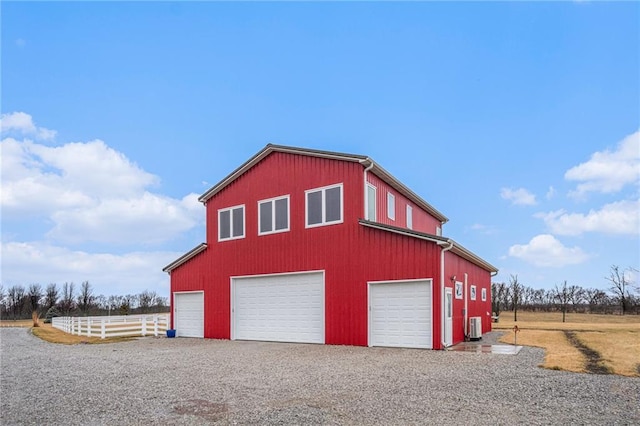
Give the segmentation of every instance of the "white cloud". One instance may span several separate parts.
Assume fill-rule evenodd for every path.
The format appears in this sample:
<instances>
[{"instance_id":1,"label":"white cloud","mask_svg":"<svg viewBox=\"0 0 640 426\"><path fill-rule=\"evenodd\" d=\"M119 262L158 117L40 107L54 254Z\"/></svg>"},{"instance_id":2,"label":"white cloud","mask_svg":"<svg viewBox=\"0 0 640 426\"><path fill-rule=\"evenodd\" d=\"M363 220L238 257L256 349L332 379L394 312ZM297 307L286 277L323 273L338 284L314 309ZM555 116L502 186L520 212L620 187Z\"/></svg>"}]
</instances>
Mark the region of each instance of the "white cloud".
<instances>
[{"instance_id":1,"label":"white cloud","mask_svg":"<svg viewBox=\"0 0 640 426\"><path fill-rule=\"evenodd\" d=\"M53 225L47 236L55 240L76 243L89 242L113 243L127 245L153 244L169 240L204 221L204 208L197 202L198 194L190 194L182 199L176 199L153 193L148 188L160 182L158 177L143 170L121 153L111 148L99 140L83 143L68 143L61 146L52 147L30 141L7 138L0 142L2 189L0 199L3 215L10 218L41 217L50 221ZM26 128L32 121L29 115L5 114L12 117L11 128Z\"/></svg>"},{"instance_id":2,"label":"white cloud","mask_svg":"<svg viewBox=\"0 0 640 426\"><path fill-rule=\"evenodd\" d=\"M511 201L515 205L536 205L536 199L535 195L531 193L527 190L523 188L514 189L510 188L502 188L500 194L502 198Z\"/></svg>"},{"instance_id":3,"label":"white cloud","mask_svg":"<svg viewBox=\"0 0 640 426\"><path fill-rule=\"evenodd\" d=\"M577 198L583 198L588 192L611 193L619 192L625 186L629 184L638 184L640 180L640 130L623 139L613 151L606 150L592 154L590 160L568 170L565 174L565 179L580 182L575 190L568 195Z\"/></svg>"},{"instance_id":4,"label":"white cloud","mask_svg":"<svg viewBox=\"0 0 640 426\"><path fill-rule=\"evenodd\" d=\"M204 210L201 205L193 206L190 202L195 195L187 196L182 200L178 200L145 192L142 196L134 198L102 199L85 208L69 209L57 211L51 216L56 226L46 235L59 241L74 243L88 241L116 244L133 239L148 244L159 243L173 238L195 226L198 213L204 217ZM200 207L200 211L196 211L195 207Z\"/></svg>"},{"instance_id":5,"label":"white cloud","mask_svg":"<svg viewBox=\"0 0 640 426\"><path fill-rule=\"evenodd\" d=\"M487 235L491 235L496 233L496 231L495 227L476 223L476 224L471 225L470 229L479 233Z\"/></svg>"},{"instance_id":6,"label":"white cloud","mask_svg":"<svg viewBox=\"0 0 640 426\"><path fill-rule=\"evenodd\" d=\"M42 286L52 283L74 282L78 288L82 281L88 280L93 287L96 294L136 294L146 289L155 291L163 295L169 295L169 276L160 269L183 253L169 252L136 252L118 255L106 253L89 253L81 251L73 251L66 248L37 242L9 242L1 244L3 283L5 287L15 284L26 285L39 282Z\"/></svg>"},{"instance_id":7,"label":"white cloud","mask_svg":"<svg viewBox=\"0 0 640 426\"><path fill-rule=\"evenodd\" d=\"M520 245L514 245L509 248L509 255L523 260L536 266L543 267L560 267L568 265L581 264L588 260L589 256L578 247L569 248L565 246L553 236L548 234L543 234L533 237L528 244Z\"/></svg>"},{"instance_id":8,"label":"white cloud","mask_svg":"<svg viewBox=\"0 0 640 426\"><path fill-rule=\"evenodd\" d=\"M21 112L14 112L12 113L2 114L0 117L0 128L3 133L16 133L22 135L31 136L38 139L49 140L54 138L57 132L56 131L36 126L33 121L31 115Z\"/></svg>"},{"instance_id":9,"label":"white cloud","mask_svg":"<svg viewBox=\"0 0 640 426\"><path fill-rule=\"evenodd\" d=\"M550 186L546 194L546 199L549 200L553 198L555 196L556 192L555 188L552 186Z\"/></svg>"},{"instance_id":10,"label":"white cloud","mask_svg":"<svg viewBox=\"0 0 640 426\"><path fill-rule=\"evenodd\" d=\"M629 200L624 200L604 205L600 210L590 210L588 214L576 213L568 213L562 210L536 214L536 217L542 218L552 233L559 235L579 235L586 232L598 232L606 234L631 235L636 235L640 234L640 200L631 201Z\"/></svg>"}]
</instances>

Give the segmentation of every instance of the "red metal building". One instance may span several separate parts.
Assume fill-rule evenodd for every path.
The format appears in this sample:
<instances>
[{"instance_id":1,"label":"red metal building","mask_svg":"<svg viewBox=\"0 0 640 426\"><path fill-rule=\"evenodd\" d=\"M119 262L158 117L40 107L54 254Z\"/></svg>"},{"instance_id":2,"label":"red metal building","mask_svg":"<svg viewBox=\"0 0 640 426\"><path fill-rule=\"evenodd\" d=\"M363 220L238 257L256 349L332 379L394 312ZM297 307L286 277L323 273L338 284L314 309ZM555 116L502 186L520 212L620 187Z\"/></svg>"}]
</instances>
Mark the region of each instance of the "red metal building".
<instances>
[{"instance_id":1,"label":"red metal building","mask_svg":"<svg viewBox=\"0 0 640 426\"><path fill-rule=\"evenodd\" d=\"M439 349L491 330L491 274L498 270L451 239L441 236L441 229L447 218L368 157L364 156L280 146L270 144L200 197L206 208L206 241L164 268L170 274L171 286L172 321L178 336L227 339L427 348Z\"/></svg>"}]
</instances>

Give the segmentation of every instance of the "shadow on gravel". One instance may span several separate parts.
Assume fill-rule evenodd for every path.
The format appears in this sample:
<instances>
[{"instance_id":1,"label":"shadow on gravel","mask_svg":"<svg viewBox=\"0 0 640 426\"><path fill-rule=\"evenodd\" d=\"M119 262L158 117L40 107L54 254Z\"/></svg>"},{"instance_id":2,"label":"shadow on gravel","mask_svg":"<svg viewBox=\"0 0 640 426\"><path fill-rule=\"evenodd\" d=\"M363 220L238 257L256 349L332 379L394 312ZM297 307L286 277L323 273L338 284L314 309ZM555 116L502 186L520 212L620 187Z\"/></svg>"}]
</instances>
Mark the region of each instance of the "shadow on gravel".
<instances>
[{"instance_id":1,"label":"shadow on gravel","mask_svg":"<svg viewBox=\"0 0 640 426\"><path fill-rule=\"evenodd\" d=\"M186 401L178 405L174 406L174 412L181 415L190 415L199 417L205 420L214 422L222 420L229 413L229 406L225 403L216 403L205 400L197 399Z\"/></svg>"},{"instance_id":2,"label":"shadow on gravel","mask_svg":"<svg viewBox=\"0 0 640 426\"><path fill-rule=\"evenodd\" d=\"M603 365L604 360L599 353L580 342L573 331L564 330L564 333L569 342L581 352L586 357L587 361L585 368L587 373L596 374L613 374L609 367Z\"/></svg>"}]
</instances>

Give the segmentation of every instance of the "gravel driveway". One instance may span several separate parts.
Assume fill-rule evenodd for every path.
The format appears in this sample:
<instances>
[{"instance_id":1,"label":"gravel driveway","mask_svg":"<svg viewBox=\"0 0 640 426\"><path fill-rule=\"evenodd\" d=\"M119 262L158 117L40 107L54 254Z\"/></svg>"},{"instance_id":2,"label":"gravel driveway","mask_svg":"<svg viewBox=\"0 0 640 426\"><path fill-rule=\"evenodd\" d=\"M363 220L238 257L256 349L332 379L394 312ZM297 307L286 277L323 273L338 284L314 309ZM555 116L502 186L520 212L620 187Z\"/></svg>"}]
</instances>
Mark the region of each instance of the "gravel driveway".
<instances>
[{"instance_id":1,"label":"gravel driveway","mask_svg":"<svg viewBox=\"0 0 640 426\"><path fill-rule=\"evenodd\" d=\"M148 338L113 344L65 346L46 343L31 335L27 329L1 328L0 332L1 366L1 424L115 425L156 424L512 424L640 424L640 379L601 375L578 374L546 370L536 367L542 360L543 350L525 347L518 356L421 350L185 339Z\"/></svg>"}]
</instances>

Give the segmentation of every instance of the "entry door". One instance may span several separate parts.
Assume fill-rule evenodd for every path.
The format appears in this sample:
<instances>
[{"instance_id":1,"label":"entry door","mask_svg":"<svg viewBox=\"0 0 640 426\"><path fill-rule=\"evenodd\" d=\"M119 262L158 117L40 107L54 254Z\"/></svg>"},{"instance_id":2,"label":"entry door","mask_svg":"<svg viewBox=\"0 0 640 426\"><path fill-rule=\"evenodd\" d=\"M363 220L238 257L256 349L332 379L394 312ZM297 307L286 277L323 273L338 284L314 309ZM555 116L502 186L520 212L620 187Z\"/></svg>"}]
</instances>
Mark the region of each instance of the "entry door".
<instances>
[{"instance_id":1,"label":"entry door","mask_svg":"<svg viewBox=\"0 0 640 426\"><path fill-rule=\"evenodd\" d=\"M444 342L446 346L452 346L452 326L453 322L452 318L453 308L453 294L451 288L445 288L445 307L444 330Z\"/></svg>"}]
</instances>

